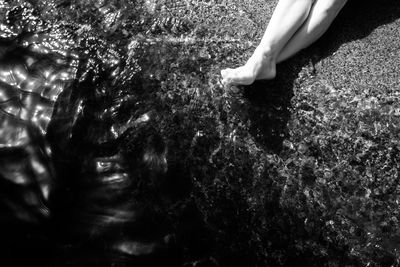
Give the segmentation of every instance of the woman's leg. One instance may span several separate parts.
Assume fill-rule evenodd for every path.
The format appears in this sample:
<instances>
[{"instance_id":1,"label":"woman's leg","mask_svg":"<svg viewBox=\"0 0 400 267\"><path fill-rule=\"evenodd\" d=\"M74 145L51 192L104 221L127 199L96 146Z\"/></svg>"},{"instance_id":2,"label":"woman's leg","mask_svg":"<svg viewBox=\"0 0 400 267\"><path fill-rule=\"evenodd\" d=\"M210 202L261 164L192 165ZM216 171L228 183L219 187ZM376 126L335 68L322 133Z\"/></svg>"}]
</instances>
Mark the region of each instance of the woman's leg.
<instances>
[{"instance_id":1,"label":"woman's leg","mask_svg":"<svg viewBox=\"0 0 400 267\"><path fill-rule=\"evenodd\" d=\"M303 25L295 34L289 41L283 49L277 58L277 64L289 58L301 50L307 47L313 43L324 34L342 8L346 4L347 0L317 0L312 9L306 21Z\"/></svg>"},{"instance_id":2,"label":"woman's leg","mask_svg":"<svg viewBox=\"0 0 400 267\"><path fill-rule=\"evenodd\" d=\"M314 0L280 0L276 8L268 26L260 43L253 54L244 66L234 69L226 69L221 71L223 84L251 84L256 79L274 79L276 72L276 63L284 60L296 53L310 44L320 37L330 25L336 15L345 4L346 0L319 0L313 5Z\"/></svg>"},{"instance_id":3,"label":"woman's leg","mask_svg":"<svg viewBox=\"0 0 400 267\"><path fill-rule=\"evenodd\" d=\"M308 17L310 11L312 6L313 0L280 0L275 9L260 43L250 58L245 65L235 69L226 69L221 71L223 84L249 84L253 83L257 76L266 79L271 79L275 77L276 67L275 68L277 58L283 48Z\"/></svg>"}]
</instances>

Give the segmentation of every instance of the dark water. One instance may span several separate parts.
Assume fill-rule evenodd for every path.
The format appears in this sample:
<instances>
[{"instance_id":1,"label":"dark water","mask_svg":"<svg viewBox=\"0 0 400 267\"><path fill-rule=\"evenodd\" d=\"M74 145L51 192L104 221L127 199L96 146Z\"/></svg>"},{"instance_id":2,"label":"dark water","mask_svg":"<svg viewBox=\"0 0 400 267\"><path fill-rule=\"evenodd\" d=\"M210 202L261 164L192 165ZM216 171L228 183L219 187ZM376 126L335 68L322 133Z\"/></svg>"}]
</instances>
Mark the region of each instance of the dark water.
<instances>
[{"instance_id":1,"label":"dark water","mask_svg":"<svg viewBox=\"0 0 400 267\"><path fill-rule=\"evenodd\" d=\"M351 150L342 148L343 139L335 140L325 123L319 132L314 125L318 118L311 110L311 106L327 106L326 101L337 109L327 115L348 114L337 98L327 98L330 87L318 79L308 55L302 54L289 63L278 66L280 74L275 81L257 83L252 86L229 91L219 83L219 69L243 62L252 52L276 1L178 1L26 0L0 1L0 208L0 266L364 266L395 266L399 241L395 205L385 206L379 197L394 200L396 181L382 185L384 193L373 200L362 167L341 164L353 158ZM346 29L342 39L322 51L322 58L355 36L349 24L355 13L351 9L324 42ZM358 31L363 36L376 26L390 21L379 20ZM386 159L398 162L398 151L394 147ZM387 0L381 10L392 10L392 1ZM377 4L369 0L364 12ZM375 158L377 165L386 163L385 159ZM364 215L353 215L362 206ZM322 150L318 140L324 141L326 152ZM393 162L388 173L397 168ZM326 166L336 166L333 172Z\"/></svg>"},{"instance_id":2,"label":"dark water","mask_svg":"<svg viewBox=\"0 0 400 267\"><path fill-rule=\"evenodd\" d=\"M176 234L167 215L171 200L163 191L158 180L165 175L167 168L165 139L151 126L154 112L145 103L146 90L139 76L134 78L139 69L135 52L136 44L134 40L128 45L129 51L118 51L113 42L102 40L93 25L58 19L64 13L52 14L53 8L65 8L65 14L70 7L73 12L92 12L102 16L105 33L112 33L121 23L119 9L101 2L81 3L97 5L94 9L69 2L45 2L11 1L1 3L0 77L1 99L1 202L2 264L20 266L32 265L71 266L123 266L127 264L138 266L175 266L183 263L182 250L178 245ZM89 14L88 18L95 18L95 14Z\"/></svg>"},{"instance_id":3,"label":"dark water","mask_svg":"<svg viewBox=\"0 0 400 267\"><path fill-rule=\"evenodd\" d=\"M197 203L190 166L201 167L203 159L211 161L221 148L214 147L218 140L229 133L232 129L215 129L219 113L225 113L223 105L230 102L218 82L218 70L211 71L211 62L226 56L207 48L221 44L228 53L232 45L249 46L231 38L219 36L196 23L202 10L212 13L225 5L217 5L211 9L208 2L102 1L2 1L0 5L0 49L1 135L0 140L1 233L4 238L0 249L4 265L76 266L219 266L212 252L216 244L211 230L207 227L201 208ZM213 95L219 97L213 102L209 101Z\"/></svg>"}]
</instances>

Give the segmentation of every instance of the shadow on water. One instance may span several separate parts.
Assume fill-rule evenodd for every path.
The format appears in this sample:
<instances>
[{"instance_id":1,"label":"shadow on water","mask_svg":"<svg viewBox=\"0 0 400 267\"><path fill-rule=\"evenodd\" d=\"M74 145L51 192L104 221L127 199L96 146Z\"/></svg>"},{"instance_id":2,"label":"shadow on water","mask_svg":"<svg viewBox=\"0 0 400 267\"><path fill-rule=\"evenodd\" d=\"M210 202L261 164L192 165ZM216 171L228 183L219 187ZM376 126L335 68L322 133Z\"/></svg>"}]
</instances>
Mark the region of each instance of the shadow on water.
<instances>
[{"instance_id":1,"label":"shadow on water","mask_svg":"<svg viewBox=\"0 0 400 267\"><path fill-rule=\"evenodd\" d=\"M186 180L190 175L180 162L183 157L177 153L191 146L189 135L176 139L177 155L170 151L167 170L165 170L166 145L160 135L158 126L170 122L156 116L147 123L136 123L142 114L149 114L149 106L155 109L154 114L162 114L167 108L157 102L156 90L162 86L157 82L165 77L153 82L145 76L138 84L130 84L134 90L135 95L127 100L128 106L120 105L116 102L132 92L125 88L114 88L113 95L107 94L108 83L100 84L80 83L80 89L97 88L97 91L88 90L82 113L76 122L81 129L71 133L76 139L69 140L69 131L66 123L73 116L52 121L47 137L53 146L53 162L59 174L57 198L51 207L57 210L53 213L55 242L68 243L56 252L62 256L59 265L79 266L77 259L99 265L101 260L124 261L110 251L123 251L129 254L143 256L143 260L154 264L141 264L141 257L132 257L125 262L135 262L137 266L159 266L161 261L182 262L180 242L189 244L189 251L201 258L210 251L201 251L202 247L211 247L204 224L202 212L189 200L185 202L192 190L190 181ZM345 9L327 34L319 42L292 59L278 66L279 75L272 81L260 81L245 89L244 95L250 104L248 116L251 122L251 133L261 145L277 153L281 150L282 142L288 133L286 125L290 117L290 103L299 73L310 61L315 63L332 54L341 44L367 36L372 30L399 17L400 9L393 0L379 1L352 1ZM129 119L124 117L128 110L136 110L134 127L118 140L114 140L112 129L125 130L124 126ZM16 245L27 239L24 231L17 236L9 234L5 240L13 240ZM204 263L195 263L186 266L213 266L213 259L205 257ZM185 121L181 119L167 129L189 129L192 123L180 128L175 127ZM31 238L32 242L26 244L28 250L35 245L36 238ZM67 103L62 102L62 93L54 115L57 115L57 107ZM70 109L73 115L79 108L78 104ZM128 150L120 154L115 151L122 147ZM40 255L39 248L30 254ZM193 66L194 61L187 61L187 65ZM51 242L43 239L44 246ZM154 61L154 65L163 65L158 61ZM124 237L124 243L120 242L119 237ZM21 228L17 224L15 233ZM113 128L115 121L120 122ZM5 248L9 243L3 242ZM71 258L68 262L64 257Z\"/></svg>"},{"instance_id":2,"label":"shadow on water","mask_svg":"<svg viewBox=\"0 0 400 267\"><path fill-rule=\"evenodd\" d=\"M250 103L249 114L249 118L251 122L251 127L250 131L257 142L267 149L277 153L282 149L282 142L288 135L286 125L290 118L291 99L293 95L293 90L296 86L296 80L302 68L306 67L311 69L311 73L315 71L313 65L327 57L331 56L342 44L367 37L373 30L380 26L393 22L400 17L400 6L396 0L372 1L350 0L346 5L323 37L314 44L289 60L277 66L278 75L273 81L256 81L253 85L245 87L244 96Z\"/></svg>"},{"instance_id":3,"label":"shadow on water","mask_svg":"<svg viewBox=\"0 0 400 267\"><path fill-rule=\"evenodd\" d=\"M397 0L384 0L379 2L370 0L364 1L358 0L348 1L348 2L328 31L314 46L317 51L316 61L318 61L329 56L341 46L344 43L364 38L368 36L371 32L380 26L390 23L400 18L400 6Z\"/></svg>"}]
</instances>

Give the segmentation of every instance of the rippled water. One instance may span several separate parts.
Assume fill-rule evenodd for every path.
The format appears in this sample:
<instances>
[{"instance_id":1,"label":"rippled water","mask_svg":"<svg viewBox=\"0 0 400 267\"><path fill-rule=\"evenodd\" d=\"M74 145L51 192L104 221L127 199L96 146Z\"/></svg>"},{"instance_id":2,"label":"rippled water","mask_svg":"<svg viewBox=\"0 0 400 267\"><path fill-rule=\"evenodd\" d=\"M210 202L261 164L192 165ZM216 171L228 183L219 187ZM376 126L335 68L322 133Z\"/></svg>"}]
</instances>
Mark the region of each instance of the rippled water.
<instances>
[{"instance_id":1,"label":"rippled water","mask_svg":"<svg viewBox=\"0 0 400 267\"><path fill-rule=\"evenodd\" d=\"M334 172L320 168L350 161L359 151L353 146L356 139L341 140L341 135L335 134L333 140L330 124L311 111L311 107L328 106L334 108L326 114L337 119L337 114L348 115L346 96L331 93L333 85L316 74L308 58L297 57L291 64L278 66L282 75L272 82L260 83L245 90L228 91L219 84L219 69L243 63L252 52L276 1L252 0L236 1L214 0L134 0L130 1L112 0L0 0L0 236L0 265L9 266L183 266L290 266L294 262L321 264L373 262L375 255L382 254L382 260L391 261L398 245L384 236L393 234L392 240L397 240L396 227L384 226L384 234L371 235L378 223L361 217L353 221L354 210L366 200L366 216L396 219L397 208L375 208L386 202L369 198L374 187L365 189L363 183L368 184L358 167L346 166L355 176L349 180L344 170L340 182L335 181ZM334 51L354 33L349 27L334 31L333 45L322 54ZM387 166L386 161L375 157L371 164ZM387 0L385 9L390 10L395 0ZM343 40L336 44L337 34L344 31ZM323 150L317 140L326 140L327 144ZM344 149L338 145L344 143L355 149ZM364 11L378 5L371 1ZM303 137L310 138L312 144L306 145ZM352 22L353 10L346 19ZM357 192L356 197L345 185ZM320 128L314 126L315 121L322 124Z\"/></svg>"},{"instance_id":2,"label":"rippled water","mask_svg":"<svg viewBox=\"0 0 400 267\"><path fill-rule=\"evenodd\" d=\"M178 220L194 220L184 215L174 219L179 210L197 214L197 208L187 208L190 181L180 181L171 186L165 185L165 176L182 176L181 165L167 162L167 140L159 127L167 115L165 105L179 96L177 91L166 92L162 81L174 79L179 87L179 77L167 70L179 69L186 75L201 75L212 66L208 63L220 55L205 47L213 44L251 46L251 42L243 44L225 34L223 38L211 31L206 34L206 29L196 25L203 10L211 16L214 12L223 10L225 5L203 1L92 1L0 1L0 131L1 219L1 228L6 240L3 249L10 263L17 265L35 261L39 264L74 265L101 265L178 266L185 261L213 266L217 264L215 260L200 253L198 259L184 259L183 247L176 227L184 227ZM192 90L190 84L184 84L183 90ZM221 90L215 78L214 90ZM163 103L160 98L171 98Z\"/></svg>"}]
</instances>

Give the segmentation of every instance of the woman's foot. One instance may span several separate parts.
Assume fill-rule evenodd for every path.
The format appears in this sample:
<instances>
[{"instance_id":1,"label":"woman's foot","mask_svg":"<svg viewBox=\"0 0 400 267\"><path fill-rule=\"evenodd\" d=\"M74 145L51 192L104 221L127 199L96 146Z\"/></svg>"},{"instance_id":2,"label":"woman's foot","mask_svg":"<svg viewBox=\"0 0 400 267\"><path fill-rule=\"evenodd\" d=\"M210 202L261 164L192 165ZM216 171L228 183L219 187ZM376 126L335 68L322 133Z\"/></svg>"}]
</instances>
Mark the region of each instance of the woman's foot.
<instances>
[{"instance_id":1,"label":"woman's foot","mask_svg":"<svg viewBox=\"0 0 400 267\"><path fill-rule=\"evenodd\" d=\"M222 81L223 85L248 85L252 84L255 80L270 79L275 78L276 74L276 64L274 58L267 53L261 51L257 48L246 64L240 67L233 69L228 68L221 71Z\"/></svg>"}]
</instances>

